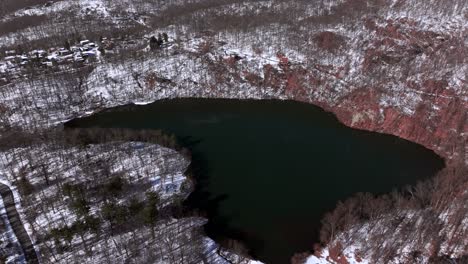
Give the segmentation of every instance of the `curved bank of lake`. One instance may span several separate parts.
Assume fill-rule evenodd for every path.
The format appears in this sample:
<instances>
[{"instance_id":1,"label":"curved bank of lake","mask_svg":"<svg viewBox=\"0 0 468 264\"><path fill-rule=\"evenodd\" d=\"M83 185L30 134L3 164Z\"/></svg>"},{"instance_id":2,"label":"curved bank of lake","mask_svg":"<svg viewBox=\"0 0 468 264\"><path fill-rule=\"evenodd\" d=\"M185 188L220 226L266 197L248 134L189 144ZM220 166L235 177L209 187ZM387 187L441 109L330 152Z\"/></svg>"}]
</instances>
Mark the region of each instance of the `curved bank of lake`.
<instances>
[{"instance_id":1,"label":"curved bank of lake","mask_svg":"<svg viewBox=\"0 0 468 264\"><path fill-rule=\"evenodd\" d=\"M113 127L143 129L162 129L175 134L182 143L192 151L192 165L198 185L186 203L191 207L208 213L209 222L206 227L207 234L216 240L228 237L241 239L251 249L254 256L267 263L287 263L293 253L310 250L313 243L318 241L318 232L322 215L333 208L339 200L343 200L357 192L383 193L432 176L445 165L443 160L432 151L414 143L392 136L352 129L341 124L332 114L310 104L290 101L269 100L187 99L174 99L160 101L144 106L124 106L105 111L92 116L71 121L65 125L71 127Z\"/></svg>"}]
</instances>

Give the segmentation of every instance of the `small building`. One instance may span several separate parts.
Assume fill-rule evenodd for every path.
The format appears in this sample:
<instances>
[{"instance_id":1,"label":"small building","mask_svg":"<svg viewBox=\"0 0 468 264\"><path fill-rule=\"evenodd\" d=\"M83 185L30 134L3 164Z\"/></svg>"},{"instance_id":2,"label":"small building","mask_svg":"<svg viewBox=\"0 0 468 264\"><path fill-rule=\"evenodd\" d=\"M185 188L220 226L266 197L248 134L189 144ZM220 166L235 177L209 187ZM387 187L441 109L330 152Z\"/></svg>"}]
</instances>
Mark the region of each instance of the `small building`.
<instances>
[{"instance_id":1,"label":"small building","mask_svg":"<svg viewBox=\"0 0 468 264\"><path fill-rule=\"evenodd\" d=\"M72 54L72 53L71 51L64 49L62 49L58 51L59 56L66 56Z\"/></svg>"},{"instance_id":2,"label":"small building","mask_svg":"<svg viewBox=\"0 0 468 264\"><path fill-rule=\"evenodd\" d=\"M23 55L19 57L21 61L20 60L20 65L24 66L25 65L29 64L29 58L27 56Z\"/></svg>"},{"instance_id":3,"label":"small building","mask_svg":"<svg viewBox=\"0 0 468 264\"><path fill-rule=\"evenodd\" d=\"M15 60L16 56L7 56L6 58L5 56L5 61L10 62Z\"/></svg>"},{"instance_id":4,"label":"small building","mask_svg":"<svg viewBox=\"0 0 468 264\"><path fill-rule=\"evenodd\" d=\"M56 53L54 53L50 55L45 58L50 61L55 60L56 61L58 57Z\"/></svg>"},{"instance_id":5,"label":"small building","mask_svg":"<svg viewBox=\"0 0 468 264\"><path fill-rule=\"evenodd\" d=\"M89 43L85 45L86 47L95 48L97 47L97 44L96 44L92 42Z\"/></svg>"},{"instance_id":6,"label":"small building","mask_svg":"<svg viewBox=\"0 0 468 264\"><path fill-rule=\"evenodd\" d=\"M47 52L44 50L34 50L29 53L29 54L34 57L42 58L46 56Z\"/></svg>"},{"instance_id":7,"label":"small building","mask_svg":"<svg viewBox=\"0 0 468 264\"><path fill-rule=\"evenodd\" d=\"M80 40L80 45L83 46L84 46L90 43L90 41L88 40L82 40L81 42Z\"/></svg>"},{"instance_id":8,"label":"small building","mask_svg":"<svg viewBox=\"0 0 468 264\"><path fill-rule=\"evenodd\" d=\"M73 46L70 47L71 51L75 52L79 52L83 49L81 47Z\"/></svg>"},{"instance_id":9,"label":"small building","mask_svg":"<svg viewBox=\"0 0 468 264\"><path fill-rule=\"evenodd\" d=\"M42 66L43 65L47 67L51 67L55 65L54 64L53 61L44 61L46 62L42 62Z\"/></svg>"},{"instance_id":10,"label":"small building","mask_svg":"<svg viewBox=\"0 0 468 264\"><path fill-rule=\"evenodd\" d=\"M61 56L60 59L62 61L71 61L73 60L73 56L75 55L72 54L68 54L64 56Z\"/></svg>"},{"instance_id":11,"label":"small building","mask_svg":"<svg viewBox=\"0 0 468 264\"><path fill-rule=\"evenodd\" d=\"M75 54L73 58L75 62L80 62L84 61L84 58L79 54Z\"/></svg>"},{"instance_id":12,"label":"small building","mask_svg":"<svg viewBox=\"0 0 468 264\"><path fill-rule=\"evenodd\" d=\"M83 57L94 57L96 56L96 52L92 51L85 51L81 54L83 54Z\"/></svg>"}]
</instances>

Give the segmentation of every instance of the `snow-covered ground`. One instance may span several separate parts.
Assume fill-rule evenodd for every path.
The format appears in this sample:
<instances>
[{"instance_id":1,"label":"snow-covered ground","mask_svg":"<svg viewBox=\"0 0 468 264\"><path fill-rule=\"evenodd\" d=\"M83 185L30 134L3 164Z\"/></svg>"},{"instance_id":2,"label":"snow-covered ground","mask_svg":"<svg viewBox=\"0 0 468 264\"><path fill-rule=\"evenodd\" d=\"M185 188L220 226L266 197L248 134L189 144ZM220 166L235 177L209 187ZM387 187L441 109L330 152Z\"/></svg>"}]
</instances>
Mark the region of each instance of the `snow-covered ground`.
<instances>
[{"instance_id":1,"label":"snow-covered ground","mask_svg":"<svg viewBox=\"0 0 468 264\"><path fill-rule=\"evenodd\" d=\"M304 67L308 72L301 81L320 81L320 87L306 87L305 94L301 100L316 101L329 105L339 105L343 99L362 87L377 85L382 92L377 101L379 109L395 108L402 114L409 116L413 115L425 97L452 99L456 97L468 102L468 95L465 86L467 77L462 74L467 64L445 66L443 71L439 67L430 69L423 74L415 73L405 77L402 69L401 65L373 65L378 71L391 71L392 81L376 82L374 74L365 72L365 63L370 52L375 52L377 56L382 56L380 52L390 52L412 44L413 39L396 39L394 44L379 44L386 33L370 33L362 25L350 27L346 25L339 24L326 28L318 28L316 32L326 31L338 34L346 38L347 49L336 53L320 52L316 48L309 49L315 45L311 39L305 39L303 44L290 47L287 40L283 45L280 36L261 33L270 30L286 31L287 29L280 26L261 27L240 35L222 32L215 38L199 37L181 38L182 42L169 45L164 54L157 55L149 54L143 58L129 58L122 62L104 62L96 67L86 79L84 90L75 96L82 96L84 101L82 104L50 113L49 104L37 99L37 90L50 89L50 80L39 79L16 82L5 87L3 105L11 110L13 116L9 117L9 122L23 126L27 123L40 122L47 122L46 127L81 113L87 112L98 105L105 108L140 101L144 98L146 102L165 98L180 97L277 98L297 98L296 92L288 89L288 83L281 82L279 87L266 86L260 87L250 81L249 77L265 80L265 68L268 64L281 74L279 54L296 66L295 71ZM459 34L466 23L458 17L452 18L440 17L433 19L438 22L431 25L434 33L441 25L451 25L450 31ZM445 80L450 84L445 90L437 93L427 92L419 88L428 80ZM386 31L393 21L402 20L401 13L388 12L385 19L376 20L377 25ZM409 68L417 68L421 65L428 64L433 58L424 54L413 59ZM226 60L234 54L242 58L232 64L232 68L226 67ZM150 80L152 76L163 78L170 80L170 84L163 84ZM31 100L33 96L35 103L18 106L16 99ZM69 90L62 88L55 92L61 93L59 100L67 97ZM383 110L373 113L377 120L385 118ZM404 23L400 30L410 33L414 29ZM446 51L441 47L433 56L442 57ZM200 54L205 45L212 45L207 54ZM421 22L412 22L418 24L417 30L426 30ZM434 38L430 41L439 46L443 43ZM44 110L48 111L47 118L39 117ZM362 49L362 42L371 43L369 47ZM434 102L434 111L440 108L439 102ZM269 43L279 43L281 46L265 45ZM22 95L14 94L18 91L22 91ZM216 41L226 43L220 46ZM446 37L446 33L438 33ZM300 46L308 47L301 50ZM29 91L33 86L35 91ZM148 37L154 34L148 33Z\"/></svg>"},{"instance_id":2,"label":"snow-covered ground","mask_svg":"<svg viewBox=\"0 0 468 264\"><path fill-rule=\"evenodd\" d=\"M155 145L129 142L115 145L116 149L112 149L112 145L97 145L89 149L81 150L77 148L61 149L50 145L32 146L1 153L0 162L2 182L6 182L12 187L18 202L17 206L30 236L36 239L37 246L42 247L48 242L37 243L37 238L42 236L52 228L72 224L76 219L75 214L68 209L64 198L56 199L60 192L60 185L53 184L41 189L39 193L21 199L23 206L20 205L18 191L14 186L19 174L23 174L33 186L40 186L44 184L45 178L39 178L38 174L45 168L50 176L49 181L61 181L75 184L89 180L89 171L85 173L82 161L103 163L107 160L119 157L119 163L109 163L111 173L121 173L130 179L145 177L143 181L149 181L153 185L152 189L158 191L162 198L168 199L173 195L181 193L180 186L186 179L183 173L187 163L183 158L172 151ZM33 217L28 217L34 210L38 214ZM44 208L46 201L50 201L49 208ZM29 172L24 171L27 167L31 168ZM67 261L67 257L63 256L62 261ZM96 211L92 207L89 211Z\"/></svg>"},{"instance_id":3,"label":"snow-covered ground","mask_svg":"<svg viewBox=\"0 0 468 264\"><path fill-rule=\"evenodd\" d=\"M325 249L321 252L319 257L313 255L307 258L305 264L333 264L340 263L335 260L330 258L330 254L328 249ZM341 254L344 256L339 259L345 259L347 260L342 262L344 263L351 264L370 264L373 262L368 261L368 260L357 257L353 249L351 248L346 248Z\"/></svg>"},{"instance_id":4,"label":"snow-covered ground","mask_svg":"<svg viewBox=\"0 0 468 264\"><path fill-rule=\"evenodd\" d=\"M423 207L414 206L389 209L378 217L356 224L342 232L338 233L325 247L319 250L313 255L307 258L307 264L338 263L388 263L392 264L403 263L436 263L433 258L441 258L450 259L455 263L465 263L468 246L468 208L466 203L468 182L462 177L458 179L460 186L454 187L450 186L452 199L444 199L445 195L433 196L431 205ZM443 187L439 191L445 191ZM445 185L441 183L438 187Z\"/></svg>"},{"instance_id":5,"label":"snow-covered ground","mask_svg":"<svg viewBox=\"0 0 468 264\"><path fill-rule=\"evenodd\" d=\"M350 126L392 133L422 143L449 158L460 157L468 164L466 152L466 118L459 114L468 108L467 70L466 49L467 8L463 1L441 6L438 0L387 1L389 8L378 8L351 21L319 22L308 23L344 8L351 13L354 1L321 1L320 6L309 5L299 12L301 5L273 0L231 4L193 11L193 16L215 16L228 15L240 17L270 11L295 10L294 26L274 22L240 30L223 30L219 32L200 32L192 30L193 25L175 24L160 28L148 26L151 15L160 16L167 9L182 7L186 4L196 4L203 0L160 2L153 4L142 1L81 0L77 1L59 1L49 6L38 6L9 14L0 19L1 24L23 16L44 15L53 18L47 23L0 36L0 48L30 41L52 37L61 38L64 30L69 28L71 12L78 19L95 23L108 23L117 29L135 23L146 29L143 35L126 41L144 45L148 38L167 31L170 41L160 50L152 53L148 48L126 51L127 46L115 52L121 59L106 55L88 67L90 72L80 72L74 68L63 72L22 78L0 86L0 128L17 127L28 130L50 128L76 117L91 114L102 109L131 103L146 104L160 99L179 97L265 98L292 99L311 102L335 111L347 111ZM163 181L160 162L167 159L162 153L170 153L170 150L144 145L144 153L161 153L150 157L134 149L128 156L124 150L137 142L111 146L119 154L110 154L101 146L93 146L92 150L69 149L64 152L47 145L15 150L3 153L5 179L12 183L16 174L21 174L26 160L9 161L14 153L29 153L31 157L44 155L51 168L63 171L67 180L82 181L88 178L78 167L64 163L62 156L69 156L68 162L82 159L87 151L95 152L94 158L114 158L121 161L109 167L113 173L125 173L131 179L144 175L163 196L169 199L185 180L182 170L172 173L170 181ZM74 221L73 213L57 204L57 209L38 216L40 226L44 228ZM367 263L363 256L356 258L356 248L351 245L343 250L349 262ZM308 263L331 261L329 248L324 248L320 257L310 256ZM5 81L2 74L7 74L11 65L2 61L0 65L0 84ZM35 168L29 172L33 184L44 185ZM179 220L181 225L201 226L204 220ZM450 254L449 246L441 245L441 253ZM216 247L212 241L200 243L208 248ZM85 34L88 27L77 27L78 33ZM156 165L140 164L140 158L147 162L156 161ZM45 196L57 191L47 186ZM320 36L325 36L321 43Z\"/></svg>"},{"instance_id":6,"label":"snow-covered ground","mask_svg":"<svg viewBox=\"0 0 468 264\"><path fill-rule=\"evenodd\" d=\"M81 147L65 147L58 144L48 143L14 149L0 153L0 161L1 181L9 184L18 198L17 207L28 232L35 242L42 260L46 263L68 263L73 260L89 263L101 263L110 258L119 263L130 260L134 263L150 258L157 262L167 263L186 255L189 262L196 263L205 258L210 259L210 263L227 263L216 252L218 246L202 235L201 227L207 220L200 218L184 218L180 219L168 218L159 220L156 225L156 240L151 238L150 233L146 227L135 227L135 230L106 237L106 226L102 227L103 236L97 237L88 231L83 235L89 244L92 240L92 254L87 254L81 236L75 235L69 243L73 246L68 250L60 252L56 243L48 237L53 228L60 228L72 225L80 216L68 206L71 200L62 194L62 189L65 184L83 184L92 190L101 182L105 183L109 175L121 175L131 186L141 186L141 190L127 194L137 198L144 195L144 191L152 190L158 192L162 200L160 206L168 205L177 197L185 197L189 188L181 186L191 184L183 174L189 163L184 157L172 150L156 145L139 142L117 142ZM19 176L34 186L34 193L20 198L17 190ZM88 196L90 204L89 213L93 216L99 216L101 203ZM14 244L16 239L7 226L3 234ZM127 203L129 198L124 196L119 199L120 203ZM20 257L12 254L11 259Z\"/></svg>"}]
</instances>

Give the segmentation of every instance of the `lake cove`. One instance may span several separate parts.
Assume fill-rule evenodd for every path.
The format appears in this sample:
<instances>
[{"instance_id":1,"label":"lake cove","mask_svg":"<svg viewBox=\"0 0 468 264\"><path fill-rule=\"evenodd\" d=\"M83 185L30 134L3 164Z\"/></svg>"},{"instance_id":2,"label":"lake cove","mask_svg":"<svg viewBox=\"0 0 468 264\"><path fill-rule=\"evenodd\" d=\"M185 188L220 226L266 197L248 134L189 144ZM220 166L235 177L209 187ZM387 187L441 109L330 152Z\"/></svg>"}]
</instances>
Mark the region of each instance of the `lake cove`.
<instances>
[{"instance_id":1,"label":"lake cove","mask_svg":"<svg viewBox=\"0 0 468 264\"><path fill-rule=\"evenodd\" d=\"M267 263L287 263L294 253L311 250L313 243L317 242L321 218L325 212L332 210L339 200L343 200L357 192L383 193L431 177L444 166L444 161L433 152L417 144L392 136L352 129L340 124L334 115L309 104L290 101L265 100L191 99L174 99L160 101L144 106L125 106L112 109L67 123L67 127L105 127L147 129L161 129L175 134L182 143L192 151L192 168L197 180L196 189L186 202L189 207L207 212L209 221L205 228L208 235L218 241L227 237L241 239L251 251L253 256Z\"/></svg>"}]
</instances>

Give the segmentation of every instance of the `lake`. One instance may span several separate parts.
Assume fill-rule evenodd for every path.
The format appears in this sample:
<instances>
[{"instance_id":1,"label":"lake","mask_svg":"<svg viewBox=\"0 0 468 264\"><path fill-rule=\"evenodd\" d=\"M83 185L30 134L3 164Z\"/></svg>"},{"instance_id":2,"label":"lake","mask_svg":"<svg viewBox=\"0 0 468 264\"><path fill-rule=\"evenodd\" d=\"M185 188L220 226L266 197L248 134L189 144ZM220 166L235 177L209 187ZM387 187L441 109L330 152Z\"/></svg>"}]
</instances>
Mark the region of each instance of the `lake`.
<instances>
[{"instance_id":1,"label":"lake","mask_svg":"<svg viewBox=\"0 0 468 264\"><path fill-rule=\"evenodd\" d=\"M144 106L123 106L69 122L66 126L79 127L105 127L143 129L160 129L176 134L181 143L192 150L192 166L197 182L196 189L185 203L191 208L204 210L210 222L204 227L208 235L218 241L227 237L241 239L251 251L252 255L267 263L287 263L294 253L311 250L313 243L317 242L321 218L325 212L333 209L339 200L343 200L357 192L385 193L432 176L445 165L443 160L433 152L419 145L393 136L352 129L341 124L332 114L310 104L291 101L267 100L190 99L173 99L160 101Z\"/></svg>"}]
</instances>

